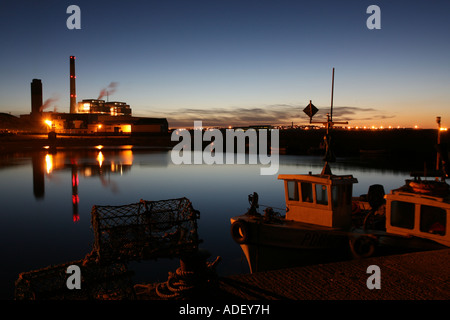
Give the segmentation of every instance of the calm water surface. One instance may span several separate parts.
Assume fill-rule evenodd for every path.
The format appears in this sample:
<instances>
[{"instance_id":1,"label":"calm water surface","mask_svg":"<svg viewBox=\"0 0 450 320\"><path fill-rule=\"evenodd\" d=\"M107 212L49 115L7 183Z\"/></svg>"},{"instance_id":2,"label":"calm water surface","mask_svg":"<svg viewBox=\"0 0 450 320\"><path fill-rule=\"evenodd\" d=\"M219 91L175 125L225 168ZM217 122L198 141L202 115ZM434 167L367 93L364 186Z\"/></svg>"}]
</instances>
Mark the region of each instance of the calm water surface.
<instances>
[{"instance_id":1,"label":"calm water surface","mask_svg":"<svg viewBox=\"0 0 450 320\"><path fill-rule=\"evenodd\" d=\"M20 272L29 271L81 259L92 249L94 235L91 226L90 213L93 205L118 205L134 203L140 200L160 200L187 197L200 212L199 235L204 242L200 245L211 253L211 261L219 255L223 258L217 269L219 275L224 275L248 272L248 267L239 246L230 238L230 217L245 213L248 207L248 195L254 192L259 194L260 204L267 205L277 208L285 208L283 182L278 180L276 176L260 176L260 165L173 165L169 151L157 152L146 149L138 149L125 146L121 148L84 148L58 149L55 153L47 150L0 157L0 240L1 246L0 299L13 299L14 282ZM354 186L354 196L366 193L370 185L377 183L384 185L386 191L400 186L408 176L408 172L368 167L356 160L346 159L332 164L332 171L336 174L353 174L360 182ZM176 259L161 259L154 262L131 263L130 268L135 271L134 281L138 282L167 280L167 271L174 271L180 264ZM320 173L323 164L320 157L280 155L280 173Z\"/></svg>"}]
</instances>

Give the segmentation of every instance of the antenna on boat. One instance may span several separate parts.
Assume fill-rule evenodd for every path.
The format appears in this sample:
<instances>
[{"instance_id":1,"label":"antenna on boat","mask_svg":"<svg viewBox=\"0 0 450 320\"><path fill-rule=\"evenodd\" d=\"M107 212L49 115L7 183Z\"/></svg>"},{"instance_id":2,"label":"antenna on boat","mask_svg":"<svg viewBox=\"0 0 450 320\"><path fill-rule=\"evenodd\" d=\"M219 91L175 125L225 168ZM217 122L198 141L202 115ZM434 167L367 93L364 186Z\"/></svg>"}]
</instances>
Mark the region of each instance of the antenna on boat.
<instances>
[{"instance_id":1,"label":"antenna on boat","mask_svg":"<svg viewBox=\"0 0 450 320\"><path fill-rule=\"evenodd\" d=\"M330 119L332 123L333 120L333 104L334 88L334 73L335 69L333 66L332 73L332 83L331 98L331 102L330 115Z\"/></svg>"},{"instance_id":2,"label":"antenna on boat","mask_svg":"<svg viewBox=\"0 0 450 320\"><path fill-rule=\"evenodd\" d=\"M348 124L348 122L334 122L332 117L333 113L333 106L334 84L334 79L335 69L333 66L332 73L332 81L331 100L331 104L330 113L326 114L327 118L327 122L319 121L312 121L312 117L317 113L318 109L313 105L311 99L308 106L303 110L310 118L310 123L319 123L324 125L326 129L326 133L324 137L325 153L324 159L325 163L321 173L323 175L332 175L331 170L328 163L335 161L335 156L331 149L331 139L330 130L334 124Z\"/></svg>"},{"instance_id":3,"label":"antenna on boat","mask_svg":"<svg viewBox=\"0 0 450 320\"><path fill-rule=\"evenodd\" d=\"M441 174L441 179L444 181L448 176L449 163L447 150L446 145L441 144L441 117L439 116L435 118L438 125L437 142L437 147L436 168L436 172Z\"/></svg>"}]
</instances>

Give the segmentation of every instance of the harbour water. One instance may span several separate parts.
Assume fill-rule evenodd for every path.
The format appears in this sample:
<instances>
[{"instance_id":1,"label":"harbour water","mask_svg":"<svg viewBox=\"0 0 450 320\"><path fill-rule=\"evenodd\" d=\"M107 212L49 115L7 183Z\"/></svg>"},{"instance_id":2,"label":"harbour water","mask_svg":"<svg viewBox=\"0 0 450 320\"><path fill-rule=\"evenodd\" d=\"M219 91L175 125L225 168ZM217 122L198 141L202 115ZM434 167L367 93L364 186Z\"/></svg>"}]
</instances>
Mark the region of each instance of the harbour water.
<instances>
[{"instance_id":1,"label":"harbour water","mask_svg":"<svg viewBox=\"0 0 450 320\"><path fill-rule=\"evenodd\" d=\"M200 246L211 253L211 259L221 255L222 260L216 269L220 276L250 272L240 247L230 237L230 217L245 213L249 206L248 195L257 191L260 204L270 206L280 213L285 207L283 182L277 179L277 175L260 175L261 165L237 164L211 165L204 164L176 165L171 162L170 151L157 151L147 148L134 148L130 146L116 147L67 148L50 151L46 149L36 152L25 152L0 156L0 238L1 244L0 299L12 299L14 295L14 282L20 272L29 271L81 259L91 251L94 238L90 216L92 205L118 205L134 203L140 200L160 200L187 197L201 214L198 223L199 236L203 241ZM332 164L333 174L353 174L360 182L354 186L354 195L365 194L371 184L382 184L386 192L401 185L409 175L409 169L391 169L387 166L377 167L360 160L347 158ZM154 282L167 280L167 273L180 265L176 259L160 259L156 261L131 263L130 268L135 271L134 282ZM321 156L280 155L280 165L278 173L320 173L323 165Z\"/></svg>"}]
</instances>

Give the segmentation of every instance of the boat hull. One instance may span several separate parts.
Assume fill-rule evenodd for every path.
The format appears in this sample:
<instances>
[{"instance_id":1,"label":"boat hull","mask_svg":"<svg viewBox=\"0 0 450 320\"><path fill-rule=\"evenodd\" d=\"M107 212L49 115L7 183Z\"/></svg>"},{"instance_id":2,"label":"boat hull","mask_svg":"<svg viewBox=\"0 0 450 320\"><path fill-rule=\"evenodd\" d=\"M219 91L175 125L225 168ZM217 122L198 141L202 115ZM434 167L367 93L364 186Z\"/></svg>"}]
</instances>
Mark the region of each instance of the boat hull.
<instances>
[{"instance_id":1,"label":"boat hull","mask_svg":"<svg viewBox=\"0 0 450 320\"><path fill-rule=\"evenodd\" d=\"M251 273L255 272L271 270L289 267L300 266L348 259L350 256L348 233L340 229L325 227L319 227L308 224L281 219L277 221L266 222L262 217L253 217L244 215L231 219L232 226L231 231L233 239L240 244L242 250L246 257L249 267Z\"/></svg>"}]
</instances>

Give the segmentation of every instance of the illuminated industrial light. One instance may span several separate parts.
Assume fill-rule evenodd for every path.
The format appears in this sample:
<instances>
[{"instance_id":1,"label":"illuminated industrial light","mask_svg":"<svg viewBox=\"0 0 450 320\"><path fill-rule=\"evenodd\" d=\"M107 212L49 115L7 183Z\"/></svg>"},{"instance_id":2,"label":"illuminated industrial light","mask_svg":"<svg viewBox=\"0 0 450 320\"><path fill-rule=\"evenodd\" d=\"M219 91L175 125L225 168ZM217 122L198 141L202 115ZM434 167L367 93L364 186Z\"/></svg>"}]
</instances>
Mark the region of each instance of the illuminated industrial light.
<instances>
[{"instance_id":1,"label":"illuminated industrial light","mask_svg":"<svg viewBox=\"0 0 450 320\"><path fill-rule=\"evenodd\" d=\"M52 125L52 121L50 120L46 120L44 121L46 125L47 124L50 128Z\"/></svg>"},{"instance_id":2,"label":"illuminated industrial light","mask_svg":"<svg viewBox=\"0 0 450 320\"><path fill-rule=\"evenodd\" d=\"M94 148L97 148L99 150L101 150L103 147L103 145L99 145Z\"/></svg>"},{"instance_id":3,"label":"illuminated industrial light","mask_svg":"<svg viewBox=\"0 0 450 320\"><path fill-rule=\"evenodd\" d=\"M130 133L131 131L131 125L122 125L122 131L125 133Z\"/></svg>"}]
</instances>

